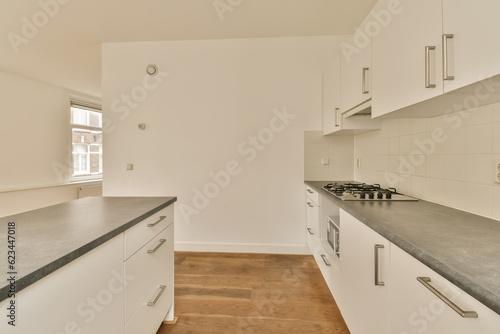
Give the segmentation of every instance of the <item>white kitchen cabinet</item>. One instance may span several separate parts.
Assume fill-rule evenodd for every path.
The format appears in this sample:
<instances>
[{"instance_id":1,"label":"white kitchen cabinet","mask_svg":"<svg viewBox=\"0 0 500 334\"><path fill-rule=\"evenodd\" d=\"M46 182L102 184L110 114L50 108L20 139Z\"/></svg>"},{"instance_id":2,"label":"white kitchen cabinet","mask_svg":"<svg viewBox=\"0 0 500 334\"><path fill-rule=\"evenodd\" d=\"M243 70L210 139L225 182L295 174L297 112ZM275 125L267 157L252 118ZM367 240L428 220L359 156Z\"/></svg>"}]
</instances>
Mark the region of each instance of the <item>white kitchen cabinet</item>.
<instances>
[{"instance_id":1,"label":"white kitchen cabinet","mask_svg":"<svg viewBox=\"0 0 500 334\"><path fill-rule=\"evenodd\" d=\"M317 264L321 272L323 277L329 288L339 308L341 303L340 300L341 289L340 282L340 275L339 260L332 252L328 250L329 245L321 242L316 238L308 236L308 245L311 252L314 257Z\"/></svg>"},{"instance_id":2,"label":"white kitchen cabinet","mask_svg":"<svg viewBox=\"0 0 500 334\"><path fill-rule=\"evenodd\" d=\"M500 317L495 313L428 267L395 245L391 245L391 290L390 305L391 313L390 334L410 334L417 333L440 334L446 333L461 334L498 334L500 330ZM417 280L417 276L431 279L427 282L464 311L472 311L477 313L478 318L464 318L446 304L421 283Z\"/></svg>"},{"instance_id":3,"label":"white kitchen cabinet","mask_svg":"<svg viewBox=\"0 0 500 334\"><path fill-rule=\"evenodd\" d=\"M173 320L174 280L174 229L173 216L174 204L146 218L131 228L74 260L52 273L16 293L17 315L16 327L9 326L6 321L0 322L0 334L32 333L133 334L138 333L155 334L163 320ZM10 299L0 302L1 309L6 310Z\"/></svg>"},{"instance_id":4,"label":"white kitchen cabinet","mask_svg":"<svg viewBox=\"0 0 500 334\"><path fill-rule=\"evenodd\" d=\"M339 130L340 128L341 89L340 74L340 54L337 54L332 63L328 67L323 76L323 123L322 121L323 129L323 135L327 135Z\"/></svg>"},{"instance_id":5,"label":"white kitchen cabinet","mask_svg":"<svg viewBox=\"0 0 500 334\"><path fill-rule=\"evenodd\" d=\"M319 239L320 237L319 221L320 209L320 201L318 192L306 185L306 225L307 233Z\"/></svg>"},{"instance_id":6,"label":"white kitchen cabinet","mask_svg":"<svg viewBox=\"0 0 500 334\"><path fill-rule=\"evenodd\" d=\"M167 271L172 272L171 265L170 265L173 260L173 235L174 227L172 223L171 225L158 234L135 254L124 263L125 275L135 278L126 288L125 293L125 299L126 321L128 321L150 292L154 289L156 283ZM169 290L173 287L169 284L168 288ZM166 296L161 297L166 298Z\"/></svg>"},{"instance_id":7,"label":"white kitchen cabinet","mask_svg":"<svg viewBox=\"0 0 500 334\"><path fill-rule=\"evenodd\" d=\"M500 22L497 17L500 12L500 0L479 0L475 1L463 0L442 0L443 8L443 34L452 35L446 42L448 49L446 60L449 64L448 75L453 76L453 80L444 80L444 91L448 92L476 82L483 78L487 78L500 73L500 43L495 35L500 28Z\"/></svg>"},{"instance_id":8,"label":"white kitchen cabinet","mask_svg":"<svg viewBox=\"0 0 500 334\"><path fill-rule=\"evenodd\" d=\"M341 97L341 77L340 70L341 62L340 57L345 58L339 54L323 75L323 135L337 135L356 134L376 130L381 128L381 121L372 119L370 114L366 115L356 115L345 118L341 111L343 103ZM349 82L361 89L361 77L358 75ZM368 72L364 71L366 77L368 77Z\"/></svg>"},{"instance_id":9,"label":"white kitchen cabinet","mask_svg":"<svg viewBox=\"0 0 500 334\"><path fill-rule=\"evenodd\" d=\"M371 23L371 17L369 14L360 26L360 28L347 43L359 50L357 53L348 52L348 49L341 46L341 76L341 101L342 99L341 114L361 104L365 103L371 99L371 53L371 41L369 35L365 34L366 29Z\"/></svg>"},{"instance_id":10,"label":"white kitchen cabinet","mask_svg":"<svg viewBox=\"0 0 500 334\"><path fill-rule=\"evenodd\" d=\"M171 224L156 236L129 259L125 263L125 274L132 276L137 278L125 289L126 330L125 334L144 333L148 333L155 334L165 317L169 309L173 306L174 290L174 224Z\"/></svg>"},{"instance_id":11,"label":"white kitchen cabinet","mask_svg":"<svg viewBox=\"0 0 500 334\"><path fill-rule=\"evenodd\" d=\"M430 99L443 94L442 65L442 5L440 0L421 0L417 1L401 0L400 5L396 11L388 11L394 0L380 0L372 10L377 13L385 11L391 14L385 25L380 24L380 32L372 36L372 85L373 89L372 98L372 116L377 117L416 103ZM481 7L475 2L476 6Z\"/></svg>"},{"instance_id":12,"label":"white kitchen cabinet","mask_svg":"<svg viewBox=\"0 0 500 334\"><path fill-rule=\"evenodd\" d=\"M155 237L168 226L172 224L174 220L174 205L169 205L169 206L159 211L135 225L126 231L125 232L125 245L124 260L126 260L132 256L136 252L144 246L144 245Z\"/></svg>"},{"instance_id":13,"label":"white kitchen cabinet","mask_svg":"<svg viewBox=\"0 0 500 334\"><path fill-rule=\"evenodd\" d=\"M389 292L391 284L390 271L390 242L346 212L341 209L340 214L341 229L340 236L341 253L340 251L342 288L341 293L341 312L352 334L387 334L389 330Z\"/></svg>"},{"instance_id":14,"label":"white kitchen cabinet","mask_svg":"<svg viewBox=\"0 0 500 334\"><path fill-rule=\"evenodd\" d=\"M114 334L124 333L124 317L123 310L125 285L131 281L123 274L123 233L98 247L22 290L16 294L17 314L17 322L16 327L8 326L6 321L2 320L0 324L0 333L4 334L15 333L70 333ZM6 310L8 299L0 303L2 310Z\"/></svg>"}]
</instances>

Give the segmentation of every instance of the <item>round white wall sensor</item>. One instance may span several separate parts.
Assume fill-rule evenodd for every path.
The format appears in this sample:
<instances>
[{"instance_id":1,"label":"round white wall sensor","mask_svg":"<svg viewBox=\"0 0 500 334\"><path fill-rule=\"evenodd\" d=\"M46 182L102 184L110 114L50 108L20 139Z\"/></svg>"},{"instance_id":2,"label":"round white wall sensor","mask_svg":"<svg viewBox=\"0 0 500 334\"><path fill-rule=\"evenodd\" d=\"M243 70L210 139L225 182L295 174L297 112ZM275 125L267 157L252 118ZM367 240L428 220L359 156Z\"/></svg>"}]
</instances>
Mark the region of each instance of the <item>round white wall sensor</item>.
<instances>
[{"instance_id":1,"label":"round white wall sensor","mask_svg":"<svg viewBox=\"0 0 500 334\"><path fill-rule=\"evenodd\" d=\"M147 66L146 70L147 74L150 74L148 75L152 76L156 75L158 71L158 67L156 65L152 64L151 64Z\"/></svg>"}]
</instances>

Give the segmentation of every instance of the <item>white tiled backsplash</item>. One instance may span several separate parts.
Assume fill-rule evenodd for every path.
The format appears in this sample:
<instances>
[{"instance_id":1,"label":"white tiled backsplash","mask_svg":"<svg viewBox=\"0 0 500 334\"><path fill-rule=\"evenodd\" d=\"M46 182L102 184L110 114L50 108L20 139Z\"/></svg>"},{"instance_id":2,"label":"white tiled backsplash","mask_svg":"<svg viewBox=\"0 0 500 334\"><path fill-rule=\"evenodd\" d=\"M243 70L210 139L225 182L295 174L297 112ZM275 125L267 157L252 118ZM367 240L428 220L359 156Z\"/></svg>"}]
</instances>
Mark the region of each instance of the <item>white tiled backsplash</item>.
<instances>
[{"instance_id":1,"label":"white tiled backsplash","mask_svg":"<svg viewBox=\"0 0 500 334\"><path fill-rule=\"evenodd\" d=\"M351 179L347 168L352 167L354 171L353 180L369 183L379 183L384 187L395 187L400 192L426 200L500 220L500 184L494 183L495 171L495 161L500 161L500 102L473 110L458 112L432 118L403 118L382 120L382 129L354 136L354 156L350 155L348 151L352 144L347 136L321 136L321 132L305 132L305 180L332 180ZM346 169L337 173L334 166L324 167L320 165L322 155L329 153L330 160ZM354 162L361 158L361 167L355 167ZM345 158L345 162L336 161Z\"/></svg>"},{"instance_id":2,"label":"white tiled backsplash","mask_svg":"<svg viewBox=\"0 0 500 334\"><path fill-rule=\"evenodd\" d=\"M304 131L305 163L304 169L305 173L305 180L313 181L336 180L353 180L354 174L354 136L323 136L321 131ZM322 159L329 159L328 165L322 165Z\"/></svg>"},{"instance_id":3,"label":"white tiled backsplash","mask_svg":"<svg viewBox=\"0 0 500 334\"><path fill-rule=\"evenodd\" d=\"M454 113L427 119L384 119L380 130L355 136L354 159L361 158L361 168L355 167L354 178L358 181L396 187L399 191L416 197L496 219L500 219L500 184L494 183L495 171L495 161L500 159L500 104L493 104L473 110Z\"/></svg>"}]
</instances>

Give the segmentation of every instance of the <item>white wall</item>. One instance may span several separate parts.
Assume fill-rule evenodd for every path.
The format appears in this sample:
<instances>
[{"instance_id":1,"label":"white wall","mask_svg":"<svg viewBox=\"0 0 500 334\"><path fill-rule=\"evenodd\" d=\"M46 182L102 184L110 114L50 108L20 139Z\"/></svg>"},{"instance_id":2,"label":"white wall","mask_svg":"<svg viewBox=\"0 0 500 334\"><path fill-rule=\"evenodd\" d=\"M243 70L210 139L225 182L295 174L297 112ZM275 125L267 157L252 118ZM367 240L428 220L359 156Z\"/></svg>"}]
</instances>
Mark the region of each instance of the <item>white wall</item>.
<instances>
[{"instance_id":1,"label":"white wall","mask_svg":"<svg viewBox=\"0 0 500 334\"><path fill-rule=\"evenodd\" d=\"M176 215L176 249L230 251L280 252L298 253L306 252L304 194L303 131L321 128L321 75L340 40L336 37L309 37L305 38L283 38L104 44L103 49L103 105L107 131L104 138L104 195L178 196ZM229 168L234 173L218 187L210 175ZM158 81L145 77L145 67L151 63L158 65L161 74L156 76ZM252 149L251 138L260 135L266 144L257 144L258 149ZM204 201L196 193L206 187L210 198ZM285 111L295 118L283 121L276 115ZM138 130L138 123L146 123L146 131ZM134 164L134 171L125 170L127 163ZM127 95L132 97L127 106Z\"/></svg>"},{"instance_id":2,"label":"white wall","mask_svg":"<svg viewBox=\"0 0 500 334\"><path fill-rule=\"evenodd\" d=\"M323 136L321 131L306 131L304 134L304 155L305 159L304 164L305 170L304 179L310 181L350 181L354 180L354 135L339 135ZM323 159L328 159L328 165L323 165Z\"/></svg>"},{"instance_id":3,"label":"white wall","mask_svg":"<svg viewBox=\"0 0 500 334\"><path fill-rule=\"evenodd\" d=\"M0 89L2 96L0 100L0 150L1 154L0 165L0 216L8 215L62 202L76 198L74 194L77 188L53 187L69 182L71 146L69 128L69 97L71 93L68 90L18 76L0 72Z\"/></svg>"},{"instance_id":4,"label":"white wall","mask_svg":"<svg viewBox=\"0 0 500 334\"><path fill-rule=\"evenodd\" d=\"M384 119L381 130L355 136L355 158L362 158L362 168L355 168L355 178L359 181L373 183L385 182L385 186L395 186L399 191L419 198L500 220L500 184L494 183L494 162L500 159L500 104L493 104L476 109L432 118L406 119Z\"/></svg>"},{"instance_id":5,"label":"white wall","mask_svg":"<svg viewBox=\"0 0 500 334\"><path fill-rule=\"evenodd\" d=\"M66 180L60 180L52 167L53 162L66 163L65 157L69 135L69 121L67 93L64 89L52 86L39 82L0 72L0 88L2 95L0 102L0 118L2 126L0 137L2 160L0 167L0 190L12 189L61 183Z\"/></svg>"}]
</instances>

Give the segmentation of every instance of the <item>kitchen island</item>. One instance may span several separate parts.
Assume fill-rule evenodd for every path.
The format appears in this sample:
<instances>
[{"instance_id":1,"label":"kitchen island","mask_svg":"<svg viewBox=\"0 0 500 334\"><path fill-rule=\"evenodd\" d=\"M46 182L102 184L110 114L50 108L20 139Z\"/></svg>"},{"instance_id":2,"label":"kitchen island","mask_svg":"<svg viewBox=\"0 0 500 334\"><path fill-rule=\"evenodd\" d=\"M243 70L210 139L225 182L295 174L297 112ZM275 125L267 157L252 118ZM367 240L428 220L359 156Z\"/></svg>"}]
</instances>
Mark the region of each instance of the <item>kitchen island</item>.
<instances>
[{"instance_id":1,"label":"kitchen island","mask_svg":"<svg viewBox=\"0 0 500 334\"><path fill-rule=\"evenodd\" d=\"M37 330L52 332L85 332L104 333L108 328L117 333L127 333L137 329L133 315L137 314L143 317L141 305L148 302L149 295L160 296L166 288L164 284L156 291L153 284L173 279L173 207L176 197L89 197L11 216L0 218L0 243L4 248L0 257L0 304L7 315L0 325L1 333L15 333L28 332L35 323ZM167 308L161 311L163 319L172 304L165 300L173 298L173 280L164 299ZM48 313L54 313L56 318L64 321L52 320ZM122 314L125 307L129 310L126 315ZM9 318L15 322L8 325Z\"/></svg>"},{"instance_id":2,"label":"kitchen island","mask_svg":"<svg viewBox=\"0 0 500 334\"><path fill-rule=\"evenodd\" d=\"M422 200L415 202L357 201L342 201L321 188L329 182L325 181L306 181L305 184L335 203L343 210L445 278L495 312L500 314L500 248L500 222L495 220Z\"/></svg>"}]
</instances>

